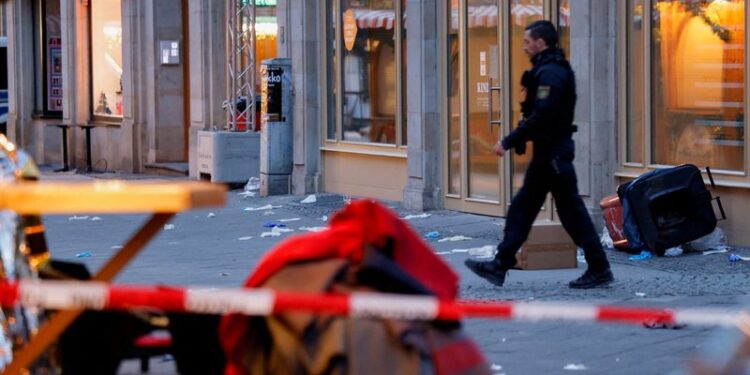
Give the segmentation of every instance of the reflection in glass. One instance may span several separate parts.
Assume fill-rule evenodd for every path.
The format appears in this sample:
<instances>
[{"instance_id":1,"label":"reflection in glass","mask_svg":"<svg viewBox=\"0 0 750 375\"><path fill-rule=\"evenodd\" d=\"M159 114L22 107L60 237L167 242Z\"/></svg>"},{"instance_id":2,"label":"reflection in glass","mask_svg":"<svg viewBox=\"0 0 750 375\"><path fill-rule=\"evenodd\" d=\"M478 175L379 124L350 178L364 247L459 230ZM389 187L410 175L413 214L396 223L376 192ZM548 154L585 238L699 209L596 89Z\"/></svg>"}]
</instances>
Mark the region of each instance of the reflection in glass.
<instances>
[{"instance_id":1,"label":"reflection in glass","mask_svg":"<svg viewBox=\"0 0 750 375\"><path fill-rule=\"evenodd\" d=\"M498 66L498 14L496 0L468 0L468 36L467 51L468 85L467 89L468 109L468 117L469 197L478 199L499 200L499 159L494 152L494 146L499 138L500 130L494 129L490 133L489 126L489 81L491 74L494 82L498 82L499 74L491 69ZM495 98L493 109L498 117L500 103L499 98Z\"/></svg>"},{"instance_id":2,"label":"reflection in glass","mask_svg":"<svg viewBox=\"0 0 750 375\"><path fill-rule=\"evenodd\" d=\"M570 36L571 27L570 23L571 5L570 0L559 0L558 19L559 46L564 50L566 58L570 60L571 41Z\"/></svg>"},{"instance_id":3,"label":"reflection in glass","mask_svg":"<svg viewBox=\"0 0 750 375\"><path fill-rule=\"evenodd\" d=\"M121 9L120 0L99 0L90 2L91 18L91 43L92 98L93 114L98 115L122 117L122 42Z\"/></svg>"},{"instance_id":4,"label":"reflection in glass","mask_svg":"<svg viewBox=\"0 0 750 375\"><path fill-rule=\"evenodd\" d=\"M343 43L342 50L343 74L342 78L343 94L343 139L349 141L395 144L396 88L396 69L394 32L395 12L393 0L382 0L365 2L358 0L342 0L342 25Z\"/></svg>"},{"instance_id":5,"label":"reflection in glass","mask_svg":"<svg viewBox=\"0 0 750 375\"><path fill-rule=\"evenodd\" d=\"M459 20L459 9L458 0L451 0L449 4L448 19L447 54L447 84L448 106L447 112L448 116L448 153L449 157L448 168L448 194L461 194L461 131L460 108L460 55Z\"/></svg>"},{"instance_id":6,"label":"reflection in glass","mask_svg":"<svg viewBox=\"0 0 750 375\"><path fill-rule=\"evenodd\" d=\"M407 0L401 0L403 22L402 22L401 55L401 85L402 100L401 125L402 141L401 145L407 145L407 115L408 111L407 100L407 53Z\"/></svg>"},{"instance_id":7,"label":"reflection in glass","mask_svg":"<svg viewBox=\"0 0 750 375\"><path fill-rule=\"evenodd\" d=\"M652 24L652 123L652 147L655 163L671 165L685 163L710 166L727 170L744 170L744 84L745 80L744 41L745 6L742 0L701 1L695 0L655 1L651 10Z\"/></svg>"},{"instance_id":8,"label":"reflection in glass","mask_svg":"<svg viewBox=\"0 0 750 375\"><path fill-rule=\"evenodd\" d=\"M643 0L628 0L627 27L627 62L626 66L627 72L627 112L626 131L627 137L626 162L643 163L643 158L644 111L645 99L645 74L644 57L645 51L643 21Z\"/></svg>"},{"instance_id":9,"label":"reflection in glass","mask_svg":"<svg viewBox=\"0 0 750 375\"><path fill-rule=\"evenodd\" d=\"M327 0L328 8L326 25L329 25L327 40L327 47L328 54L326 75L327 73L327 91L328 95L327 102L327 125L326 140L337 140L336 127L336 105L337 83L336 79L337 73L336 48L336 20L337 10L335 6L336 0Z\"/></svg>"},{"instance_id":10,"label":"reflection in glass","mask_svg":"<svg viewBox=\"0 0 750 375\"><path fill-rule=\"evenodd\" d=\"M511 62L510 66L511 72L511 87L510 91L511 99L511 126L516 129L520 116L520 103L525 99L525 94L520 83L523 72L531 68L531 63L528 57L523 51L523 40L526 26L543 18L544 11L543 0L511 0L511 26L510 31L511 45L510 52ZM517 192L523 184L523 178L533 153L533 144L528 142L525 154L521 156L511 153L512 161L512 192Z\"/></svg>"}]
</instances>

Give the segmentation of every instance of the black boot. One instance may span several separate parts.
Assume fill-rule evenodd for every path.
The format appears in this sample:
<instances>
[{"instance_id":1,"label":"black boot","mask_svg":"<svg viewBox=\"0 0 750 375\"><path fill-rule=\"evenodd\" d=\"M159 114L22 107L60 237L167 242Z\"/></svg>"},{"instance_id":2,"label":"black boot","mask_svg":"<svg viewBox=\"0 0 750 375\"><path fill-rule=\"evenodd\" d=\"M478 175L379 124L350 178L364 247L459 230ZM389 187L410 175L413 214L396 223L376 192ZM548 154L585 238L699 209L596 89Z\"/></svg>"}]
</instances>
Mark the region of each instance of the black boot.
<instances>
[{"instance_id":1,"label":"black boot","mask_svg":"<svg viewBox=\"0 0 750 375\"><path fill-rule=\"evenodd\" d=\"M473 259L466 259L465 264L472 272L488 281L494 285L498 286L502 286L506 277L507 272L506 268L501 267L499 263L493 260L489 261L480 261Z\"/></svg>"},{"instance_id":2,"label":"black boot","mask_svg":"<svg viewBox=\"0 0 750 375\"><path fill-rule=\"evenodd\" d=\"M600 287L604 287L615 281L611 270L608 268L602 271L593 271L589 269L586 270L583 275L569 283L569 288L580 289L587 289Z\"/></svg>"}]
</instances>

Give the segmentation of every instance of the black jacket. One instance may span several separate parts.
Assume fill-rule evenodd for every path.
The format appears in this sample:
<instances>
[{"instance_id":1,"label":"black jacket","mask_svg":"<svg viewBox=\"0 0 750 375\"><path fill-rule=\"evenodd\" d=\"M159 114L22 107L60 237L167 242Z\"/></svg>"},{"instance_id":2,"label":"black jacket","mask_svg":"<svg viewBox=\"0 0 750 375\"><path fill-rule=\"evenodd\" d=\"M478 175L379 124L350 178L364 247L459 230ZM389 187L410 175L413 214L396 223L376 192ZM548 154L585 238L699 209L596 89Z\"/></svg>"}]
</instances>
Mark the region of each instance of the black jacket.
<instances>
[{"instance_id":1,"label":"black jacket","mask_svg":"<svg viewBox=\"0 0 750 375\"><path fill-rule=\"evenodd\" d=\"M575 129L573 122L576 100L576 94L575 75L564 55L563 51L557 48L548 48L532 58L533 68L523 74L522 84L527 90L526 100L521 104L523 118L519 122L519 126L515 129L502 140L503 147L507 150L513 148L523 150L527 141L534 141L534 157L548 159L556 157L573 160L574 152L574 146L571 136Z\"/></svg>"}]
</instances>

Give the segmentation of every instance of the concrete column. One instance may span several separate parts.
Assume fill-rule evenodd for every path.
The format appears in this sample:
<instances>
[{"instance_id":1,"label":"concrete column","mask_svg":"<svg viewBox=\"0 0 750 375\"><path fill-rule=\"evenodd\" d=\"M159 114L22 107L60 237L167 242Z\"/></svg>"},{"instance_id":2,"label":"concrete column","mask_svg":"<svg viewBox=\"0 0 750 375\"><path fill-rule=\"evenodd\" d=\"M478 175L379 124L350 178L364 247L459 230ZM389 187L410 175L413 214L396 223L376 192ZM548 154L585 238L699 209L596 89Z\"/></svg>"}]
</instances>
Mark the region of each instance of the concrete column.
<instances>
[{"instance_id":1,"label":"concrete column","mask_svg":"<svg viewBox=\"0 0 750 375\"><path fill-rule=\"evenodd\" d=\"M61 23L63 70L63 123L72 124L82 124L88 122L90 108L89 39L88 9L83 6L82 2L75 0L61 0ZM71 167L85 167L85 141L82 131L69 131L68 147Z\"/></svg>"},{"instance_id":2,"label":"concrete column","mask_svg":"<svg viewBox=\"0 0 750 375\"><path fill-rule=\"evenodd\" d=\"M579 127L579 132L575 136L577 150L576 167L579 178L579 187L589 209L596 218L600 211L598 203L601 198L614 192L616 184L613 174L616 169L617 149L616 111L617 107L616 72L616 14L617 6L615 0L578 0L571 2L571 63L577 75L578 101L575 120ZM598 226L601 220L594 220Z\"/></svg>"},{"instance_id":3,"label":"concrete column","mask_svg":"<svg viewBox=\"0 0 750 375\"><path fill-rule=\"evenodd\" d=\"M226 121L226 115L221 105L226 95L226 45L225 0L190 0L189 5L189 11L190 75L191 112L190 117L189 156L190 176L197 177L197 135L200 130L222 129Z\"/></svg>"},{"instance_id":4,"label":"concrete column","mask_svg":"<svg viewBox=\"0 0 750 375\"><path fill-rule=\"evenodd\" d=\"M320 175L320 109L321 98L324 94L319 79L320 55L324 48L324 42L319 38L322 33L319 29L326 26L320 21L325 7L324 1L286 0L280 2L277 14L279 23L279 55L292 58L292 66L293 134L293 153L292 194L306 194L318 191Z\"/></svg>"},{"instance_id":5,"label":"concrete column","mask_svg":"<svg viewBox=\"0 0 750 375\"><path fill-rule=\"evenodd\" d=\"M123 0L122 7L122 21L123 75L122 79L123 89L123 118L120 131L121 142L119 142L120 156L118 168L125 171L134 172L142 172L144 163L143 148L145 141L145 131L146 113L148 106L145 93L141 91L148 79L144 73L143 62L147 54L144 46L146 37L143 32L144 26L144 3L139 0Z\"/></svg>"},{"instance_id":6,"label":"concrete column","mask_svg":"<svg viewBox=\"0 0 750 375\"><path fill-rule=\"evenodd\" d=\"M404 207L422 210L438 208L441 204L440 173L440 150L441 140L439 103L440 103L438 64L439 59L438 6L444 4L444 0L407 0L407 15L408 25L407 42L407 94L408 179L404 194Z\"/></svg>"},{"instance_id":7,"label":"concrete column","mask_svg":"<svg viewBox=\"0 0 750 375\"><path fill-rule=\"evenodd\" d=\"M34 64L28 63L34 61L34 38L32 16L32 2L25 0L10 0L5 2L5 8L8 13L6 18L8 22L6 26L8 47L8 81L9 101L7 129L9 138L19 146L26 149L34 158L38 158L39 154L34 143L38 139L33 135L32 121L31 117L34 109L34 85L35 81Z\"/></svg>"}]
</instances>

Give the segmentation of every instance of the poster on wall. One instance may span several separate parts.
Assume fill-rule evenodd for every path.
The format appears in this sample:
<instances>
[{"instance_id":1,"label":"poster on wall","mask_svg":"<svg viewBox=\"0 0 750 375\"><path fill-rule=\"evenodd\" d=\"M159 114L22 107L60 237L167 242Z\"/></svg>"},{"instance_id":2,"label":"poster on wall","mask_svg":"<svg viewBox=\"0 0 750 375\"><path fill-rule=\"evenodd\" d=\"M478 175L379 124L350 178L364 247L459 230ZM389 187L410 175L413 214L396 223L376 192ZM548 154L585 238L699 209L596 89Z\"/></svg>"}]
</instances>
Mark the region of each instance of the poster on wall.
<instances>
[{"instance_id":1,"label":"poster on wall","mask_svg":"<svg viewBox=\"0 0 750 375\"><path fill-rule=\"evenodd\" d=\"M48 95L47 111L62 111L63 86L62 77L62 43L60 37L49 37L47 48L48 58L47 97Z\"/></svg>"}]
</instances>

